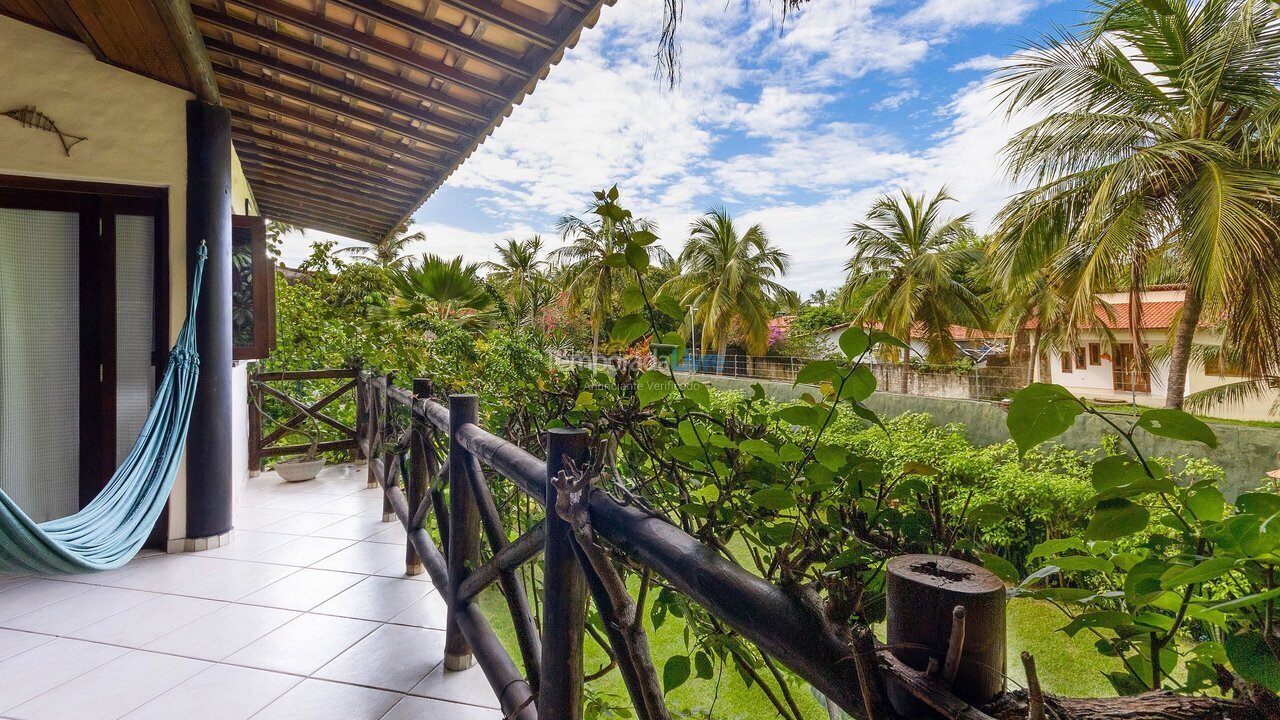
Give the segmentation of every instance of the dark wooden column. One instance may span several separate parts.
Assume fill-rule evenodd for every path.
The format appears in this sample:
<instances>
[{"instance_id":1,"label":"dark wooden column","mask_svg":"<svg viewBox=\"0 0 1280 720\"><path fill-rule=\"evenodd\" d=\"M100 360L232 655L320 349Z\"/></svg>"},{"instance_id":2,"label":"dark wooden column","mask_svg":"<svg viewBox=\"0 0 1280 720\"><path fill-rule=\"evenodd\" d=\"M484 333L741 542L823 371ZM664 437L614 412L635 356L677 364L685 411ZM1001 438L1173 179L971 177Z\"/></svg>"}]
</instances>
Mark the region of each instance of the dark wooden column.
<instances>
[{"instance_id":1,"label":"dark wooden column","mask_svg":"<svg viewBox=\"0 0 1280 720\"><path fill-rule=\"evenodd\" d=\"M557 491L551 480L567 469L570 461L582 470L587 462L589 436L586 430L557 428L548 432L544 565L542 675L538 699L538 717L562 720L580 720L583 716L583 649L586 609L586 581L575 554L572 527L556 511Z\"/></svg>"},{"instance_id":2,"label":"dark wooden column","mask_svg":"<svg viewBox=\"0 0 1280 720\"><path fill-rule=\"evenodd\" d=\"M232 429L231 218L232 213L230 115L225 108L192 99L187 106L187 151L188 166L186 223L188 268L194 268L199 245L205 241L208 251L196 323L197 346L200 358L200 376L186 446L187 508L187 538L213 537L230 531L232 524L232 432L244 433L244 428Z\"/></svg>"}]
</instances>

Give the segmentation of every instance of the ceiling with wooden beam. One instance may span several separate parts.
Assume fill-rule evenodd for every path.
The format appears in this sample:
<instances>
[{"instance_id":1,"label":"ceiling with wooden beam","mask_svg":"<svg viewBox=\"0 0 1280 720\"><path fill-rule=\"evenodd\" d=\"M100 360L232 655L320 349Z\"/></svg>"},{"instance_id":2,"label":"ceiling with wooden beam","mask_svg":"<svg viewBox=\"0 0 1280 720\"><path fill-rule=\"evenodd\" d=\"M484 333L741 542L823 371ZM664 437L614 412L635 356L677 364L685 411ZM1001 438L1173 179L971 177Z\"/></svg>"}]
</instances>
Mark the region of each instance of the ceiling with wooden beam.
<instances>
[{"instance_id":1,"label":"ceiling with wooden beam","mask_svg":"<svg viewBox=\"0 0 1280 720\"><path fill-rule=\"evenodd\" d=\"M204 100L219 102L231 111L233 140L262 213L275 219L373 242L394 233L499 124L597 18L601 7L615 0L190 0L47 0L0 0L0 12L83 41L99 59L192 91Z\"/></svg>"}]
</instances>

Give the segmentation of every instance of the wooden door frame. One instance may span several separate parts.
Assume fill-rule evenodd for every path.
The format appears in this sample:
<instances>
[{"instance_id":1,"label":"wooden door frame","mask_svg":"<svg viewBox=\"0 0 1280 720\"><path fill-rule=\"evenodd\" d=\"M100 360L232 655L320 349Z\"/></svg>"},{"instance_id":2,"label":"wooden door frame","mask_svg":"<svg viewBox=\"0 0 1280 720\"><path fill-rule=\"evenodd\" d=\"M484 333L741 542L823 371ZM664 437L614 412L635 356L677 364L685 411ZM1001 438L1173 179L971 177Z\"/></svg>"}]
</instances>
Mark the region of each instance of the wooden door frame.
<instances>
[{"instance_id":1,"label":"wooden door frame","mask_svg":"<svg viewBox=\"0 0 1280 720\"><path fill-rule=\"evenodd\" d=\"M146 215L155 218L153 285L153 337L152 360L158 386L163 373L169 342L169 285L168 188L74 181L0 174L0 208L75 212L79 214L80 368L80 461L79 496L81 508L98 495L116 469L116 385L115 218L119 215ZM167 537L167 507L153 532L153 539Z\"/></svg>"}]
</instances>

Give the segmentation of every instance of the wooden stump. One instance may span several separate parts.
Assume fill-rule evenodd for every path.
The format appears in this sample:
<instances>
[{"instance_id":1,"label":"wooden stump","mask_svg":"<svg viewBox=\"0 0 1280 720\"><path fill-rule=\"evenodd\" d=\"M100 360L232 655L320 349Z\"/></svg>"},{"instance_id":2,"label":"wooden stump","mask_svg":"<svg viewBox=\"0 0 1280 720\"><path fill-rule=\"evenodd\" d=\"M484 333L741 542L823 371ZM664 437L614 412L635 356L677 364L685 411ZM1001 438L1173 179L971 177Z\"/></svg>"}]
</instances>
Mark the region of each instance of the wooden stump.
<instances>
[{"instance_id":1,"label":"wooden stump","mask_svg":"<svg viewBox=\"0 0 1280 720\"><path fill-rule=\"evenodd\" d=\"M974 705L987 703L1004 691L1006 628L1006 593L1004 583L986 568L948 557L929 555L910 555L893 558L887 566L887 642L896 658L921 672L929 668L931 658L941 667L947 655L959 606L965 608L958 621L963 623L963 631L956 636L963 641L952 687L955 695ZM895 709L906 718L928 716L928 712L909 692L891 684L889 694ZM938 673L937 682L944 683L943 673Z\"/></svg>"}]
</instances>

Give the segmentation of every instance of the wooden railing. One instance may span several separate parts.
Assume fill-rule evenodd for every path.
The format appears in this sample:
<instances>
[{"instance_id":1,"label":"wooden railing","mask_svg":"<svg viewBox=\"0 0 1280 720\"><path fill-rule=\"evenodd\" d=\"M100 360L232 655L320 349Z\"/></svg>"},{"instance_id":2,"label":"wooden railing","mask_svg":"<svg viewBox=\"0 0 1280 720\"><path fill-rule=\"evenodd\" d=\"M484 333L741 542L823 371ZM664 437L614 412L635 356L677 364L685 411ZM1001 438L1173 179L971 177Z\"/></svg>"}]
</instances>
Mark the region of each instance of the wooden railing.
<instances>
[{"instance_id":1,"label":"wooden railing","mask_svg":"<svg viewBox=\"0 0 1280 720\"><path fill-rule=\"evenodd\" d=\"M478 661L507 718L571 720L581 717L583 676L582 653L587 593L600 611L611 646L626 644L604 579L585 560L568 521L554 510L518 539L509 542L484 474L485 465L545 508L557 508L557 478L565 468L585 465L588 450L586 430L553 429L547 434L547 461L483 430L478 424L476 395L451 395L448 408L428 398L429 381L415 379L412 393L382 377L362 375L359 381L360 402L359 443L367 455L369 484L384 489L384 519L398 518L408 531L407 572L428 572L448 607L445 667L458 670ZM841 708L865 716L858 668L872 661L909 684L932 682L887 653L858 663L852 646L822 621L819 609L737 566L664 519L587 487L582 497L592 529L631 560L645 566L759 648L794 671ZM526 675L522 675L476 602L479 592L496 583L501 587L515 630ZM537 628L516 569L543 553L542 626ZM619 669L637 707L646 704L639 669L620 662ZM952 712L969 705L944 689L929 702ZM445 547L439 548L423 524L433 513ZM481 563L481 535L489 542L489 561ZM437 442L445 437L445 457ZM398 412L407 426L392 419ZM628 654L613 653L621 662Z\"/></svg>"},{"instance_id":2,"label":"wooden railing","mask_svg":"<svg viewBox=\"0 0 1280 720\"><path fill-rule=\"evenodd\" d=\"M413 380L412 390L396 386L390 378L361 372L354 376L358 413L354 430L358 454L368 458L368 485L384 490L384 521L398 520L407 528L406 574L428 573L447 605L445 667L457 671L478 662L507 720L581 720L583 707L583 645L588 595L597 607L611 652L639 718L668 718L662 697L644 641L628 631L637 627L625 584L583 539L583 524L633 564L645 567L772 658L780 661L844 711L867 720L926 717L966 720L1055 717L1073 720L1260 718L1252 707L1232 700L1153 692L1134 697L1070 699L1041 693L1032 657L1022 652L1029 690L1005 693L1005 587L990 571L943 556L912 555L893 558L885 566L888 645L878 645L867 628L838 628L825 621L818 600L802 591L787 592L732 563L661 516L616 501L577 470L586 466L589 438L585 430L553 429L546 435L546 461L480 427L476 395L450 395L447 407L433 400L429 380ZM546 510L543 520L510 541L485 474L486 466ZM477 602L481 591L499 586L515 633L524 675ZM541 625L534 619L520 569L543 554ZM267 379L334 377L313 373L276 373ZM429 515L442 537L439 547L426 527ZM482 538L490 547L483 561Z\"/></svg>"},{"instance_id":3,"label":"wooden railing","mask_svg":"<svg viewBox=\"0 0 1280 720\"><path fill-rule=\"evenodd\" d=\"M265 458L304 454L310 449L310 444L279 445L278 443L296 433L304 423L310 420L329 431L330 439L316 443L317 452L344 451L352 452L356 460L364 459L357 438L356 428L335 418L327 408L351 396L355 397L357 418L362 414L357 386L358 371L346 369L325 369L325 370L254 373L249 378L250 405L249 410L249 468L251 472L260 472ZM343 381L317 400L297 398L273 384L309 382L314 381ZM275 426L265 434L263 422L267 398L272 398L289 408L290 415L283 421L270 423Z\"/></svg>"}]
</instances>

